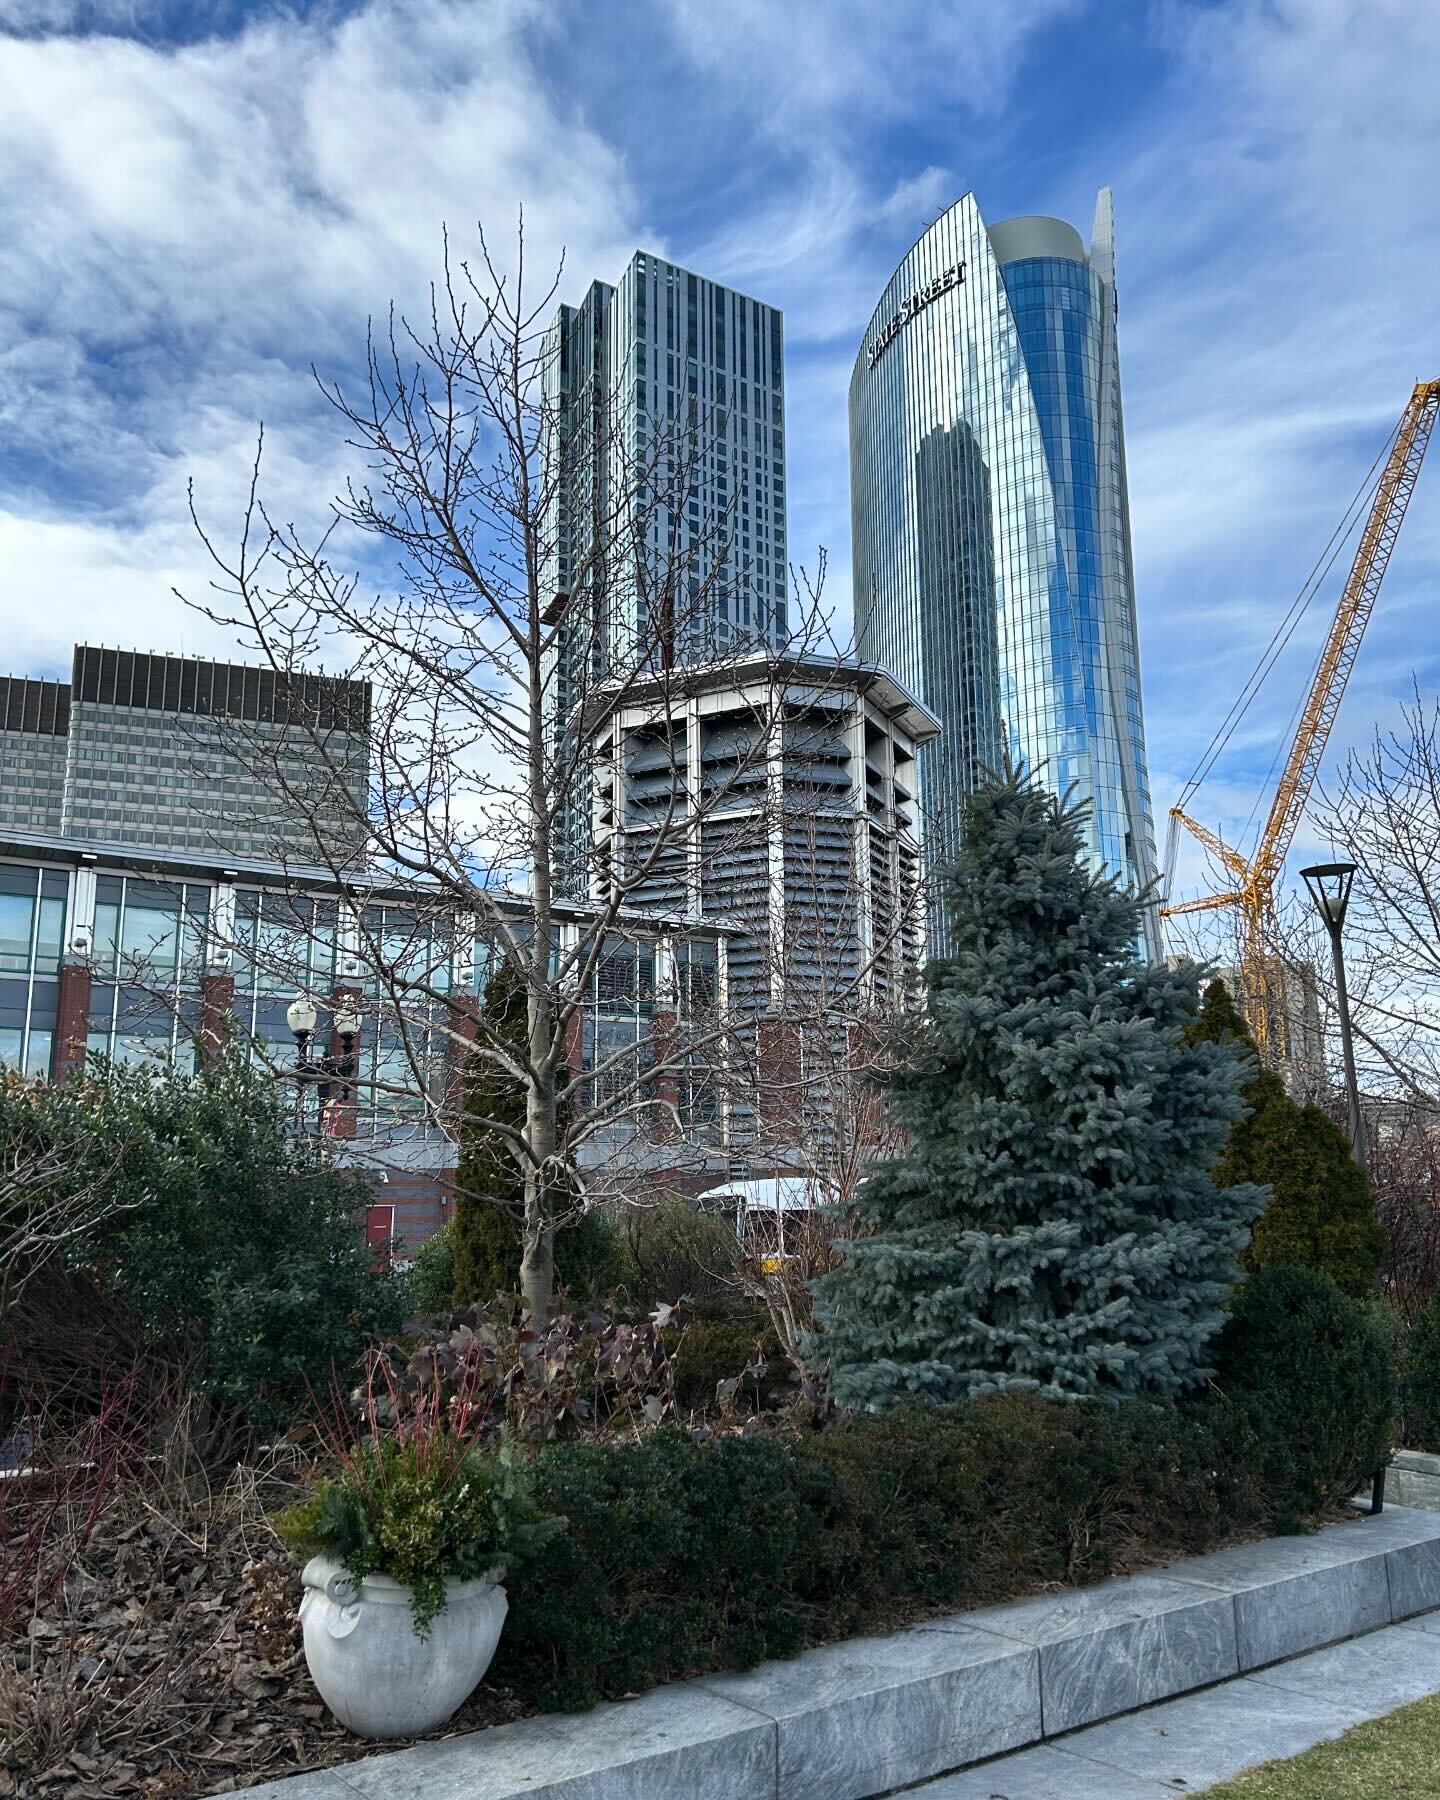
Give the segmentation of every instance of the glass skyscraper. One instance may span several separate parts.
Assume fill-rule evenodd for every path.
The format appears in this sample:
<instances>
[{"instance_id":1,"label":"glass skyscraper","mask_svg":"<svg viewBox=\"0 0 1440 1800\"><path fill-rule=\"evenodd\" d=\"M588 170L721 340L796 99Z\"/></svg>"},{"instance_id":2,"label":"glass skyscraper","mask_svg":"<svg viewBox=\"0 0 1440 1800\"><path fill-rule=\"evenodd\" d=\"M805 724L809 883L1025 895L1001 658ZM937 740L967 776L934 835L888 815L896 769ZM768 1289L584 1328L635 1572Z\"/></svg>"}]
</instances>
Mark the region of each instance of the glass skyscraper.
<instances>
[{"instance_id":1,"label":"glass skyscraper","mask_svg":"<svg viewBox=\"0 0 1440 1800\"><path fill-rule=\"evenodd\" d=\"M1137 890L1154 879L1155 851L1144 742L1115 322L1114 243L1110 191L1101 190L1089 250L1072 225L1034 216L986 226L973 195L964 196L931 225L898 266L865 332L849 388L855 610L861 656L893 671L940 719L945 734L921 756L922 802L930 867L954 853L965 793L1006 750L1042 773L1048 785L1092 801L1089 848L1095 863ZM1161 954L1154 907L1146 911L1145 948ZM932 912L932 942L944 947L944 920Z\"/></svg>"}]
</instances>

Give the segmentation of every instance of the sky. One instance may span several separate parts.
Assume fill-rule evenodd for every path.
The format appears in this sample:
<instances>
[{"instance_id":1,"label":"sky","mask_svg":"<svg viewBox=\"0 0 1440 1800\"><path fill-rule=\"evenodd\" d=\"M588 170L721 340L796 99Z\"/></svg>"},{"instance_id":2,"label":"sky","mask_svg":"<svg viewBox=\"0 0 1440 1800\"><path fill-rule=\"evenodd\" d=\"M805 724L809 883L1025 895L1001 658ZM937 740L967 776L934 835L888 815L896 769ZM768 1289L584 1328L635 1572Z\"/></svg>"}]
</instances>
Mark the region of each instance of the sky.
<instances>
[{"instance_id":1,"label":"sky","mask_svg":"<svg viewBox=\"0 0 1440 1800\"><path fill-rule=\"evenodd\" d=\"M1050 212L1087 230L1100 184L1114 188L1122 365L1149 763L1163 851L1165 815L1356 491L1418 378L1440 375L1440 5L1434 0L872 0L625 0L397 0L284 6L228 0L0 0L0 672L66 675L74 641L221 655L234 647L172 592L203 599L209 574L187 513L187 482L222 543L234 535L260 420L266 423L266 498L284 519L319 520L346 467L344 446L310 379L354 370L368 315L419 303L439 265L441 234L506 236L523 205L532 267L565 256L560 293L573 301L645 247L785 310L790 552L805 564L829 551L828 600L848 614L850 554L846 390L860 337L895 264L936 213L972 189L987 219ZM1440 448L1418 487L1326 759L1393 723L1412 683L1440 690ZM1337 570L1194 806L1242 848L1339 590ZM1203 857L1184 852L1176 894L1204 886Z\"/></svg>"}]
</instances>

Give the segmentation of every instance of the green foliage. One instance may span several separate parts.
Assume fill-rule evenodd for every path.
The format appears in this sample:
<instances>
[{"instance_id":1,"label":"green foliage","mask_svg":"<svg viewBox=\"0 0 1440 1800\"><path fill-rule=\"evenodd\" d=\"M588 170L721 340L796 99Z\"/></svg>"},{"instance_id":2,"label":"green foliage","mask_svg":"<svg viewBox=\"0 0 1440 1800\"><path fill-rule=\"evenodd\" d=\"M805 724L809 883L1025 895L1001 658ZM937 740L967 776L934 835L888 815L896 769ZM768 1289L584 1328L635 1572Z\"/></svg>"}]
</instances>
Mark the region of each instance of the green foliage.
<instances>
[{"instance_id":1,"label":"green foliage","mask_svg":"<svg viewBox=\"0 0 1440 1800\"><path fill-rule=\"evenodd\" d=\"M798 1438L775 1435L695 1441L668 1427L629 1444L557 1446L535 1463L536 1499L544 1509L566 1515L569 1527L515 1595L493 1678L548 1709L571 1709L689 1675L793 1654L808 1643L889 1625L898 1605L979 1605L1049 1586L1094 1580L1137 1559L1195 1554L1266 1523L1267 1497L1255 1471L1260 1447L1245 1415L1214 1396L1182 1406L1073 1407L1018 1394L939 1408L911 1403Z\"/></svg>"},{"instance_id":2,"label":"green foliage","mask_svg":"<svg viewBox=\"0 0 1440 1800\"><path fill-rule=\"evenodd\" d=\"M313 1141L296 1142L283 1099L261 1073L234 1057L191 1077L162 1066L106 1068L83 1080L22 1090L0 1085L0 1140L35 1158L53 1150L60 1168L54 1189L77 1194L89 1190L106 1203L98 1224L66 1248L72 1266L87 1271L132 1315L142 1342L162 1353L198 1353L197 1384L210 1402L261 1432L284 1430L315 1391L327 1390L333 1367L350 1368L370 1332L397 1328L402 1316L397 1286L375 1268L364 1242L363 1211L370 1194L363 1177L332 1165Z\"/></svg>"},{"instance_id":3,"label":"green foliage","mask_svg":"<svg viewBox=\"0 0 1440 1800\"><path fill-rule=\"evenodd\" d=\"M1215 1383L1250 1420L1261 1444L1260 1468L1276 1524L1292 1531L1309 1515L1348 1499L1390 1457L1396 1417L1397 1389L1393 1350L1371 1307L1345 1296L1326 1274L1296 1266L1278 1266L1253 1276L1237 1293L1232 1314L1217 1343Z\"/></svg>"},{"instance_id":4,"label":"green foliage","mask_svg":"<svg viewBox=\"0 0 1440 1800\"><path fill-rule=\"evenodd\" d=\"M741 1397L753 1405L757 1398L761 1406L767 1405L791 1372L784 1350L771 1323L765 1318L734 1317L696 1320L687 1325L678 1340L674 1356L675 1401L682 1413L715 1406L719 1385L740 1379ZM758 1377L744 1378L744 1371L760 1360L766 1372Z\"/></svg>"},{"instance_id":5,"label":"green foliage","mask_svg":"<svg viewBox=\"0 0 1440 1800\"><path fill-rule=\"evenodd\" d=\"M1407 1448L1440 1453L1440 1296L1436 1296L1409 1329L1405 1352L1402 1417L1402 1444Z\"/></svg>"},{"instance_id":6,"label":"green foliage","mask_svg":"<svg viewBox=\"0 0 1440 1800\"><path fill-rule=\"evenodd\" d=\"M405 1307L410 1317L426 1322L437 1322L447 1317L453 1304L455 1248L455 1222L453 1218L416 1248L404 1278Z\"/></svg>"},{"instance_id":7,"label":"green foliage","mask_svg":"<svg viewBox=\"0 0 1440 1800\"><path fill-rule=\"evenodd\" d=\"M1240 1260L1251 1273L1283 1264L1298 1264L1327 1273L1346 1293L1360 1299L1375 1292L1385 1257L1385 1233L1377 1218L1365 1174L1355 1162L1347 1140L1335 1122L1312 1103L1298 1104L1290 1098L1278 1073L1259 1068L1249 1031L1221 981L1214 981L1207 988L1199 1015L1187 1034L1190 1042L1224 1042L1240 1046L1251 1057L1249 1077L1242 1093L1250 1114L1233 1125L1213 1177L1220 1186L1250 1181L1271 1188L1271 1197L1252 1229L1251 1241Z\"/></svg>"},{"instance_id":8,"label":"green foliage","mask_svg":"<svg viewBox=\"0 0 1440 1800\"><path fill-rule=\"evenodd\" d=\"M696 1213L694 1205L680 1195L666 1195L652 1205L631 1208L626 1214L625 1233L636 1294L642 1307L687 1299L693 1307L721 1309L734 1304L734 1279L741 1254L732 1223L726 1218Z\"/></svg>"},{"instance_id":9,"label":"green foliage","mask_svg":"<svg viewBox=\"0 0 1440 1800\"><path fill-rule=\"evenodd\" d=\"M461 1132L454 1239L454 1297L456 1304L487 1300L518 1285L520 1246L517 1220L522 1209L523 1189L520 1167L511 1148L498 1133L477 1123L482 1117L522 1132L527 1118L524 1086L477 1052L471 1056L465 1075L466 1118ZM488 1037L520 1045L525 1039L526 998L519 975L504 963L489 978L481 1015ZM513 1245L513 1274L509 1271Z\"/></svg>"},{"instance_id":10,"label":"green foliage","mask_svg":"<svg viewBox=\"0 0 1440 1800\"><path fill-rule=\"evenodd\" d=\"M1231 1046L1184 1042L1198 1005L1199 969L1150 964L1140 958L1141 906L1087 866L1084 809L1058 801L1022 772L1009 772L968 798L961 852L943 880L953 954L930 965L926 1015L902 1037L889 1107L910 1138L908 1154L875 1170L857 1196L858 1235L840 1244L844 1259L814 1287L836 1396L842 1404L884 1408L912 1394L937 1404L989 1392L1031 1391L1054 1399L1176 1397L1203 1381L1261 1190L1245 1185L1216 1186L1210 1175L1240 1103L1241 1061Z\"/></svg>"},{"instance_id":11,"label":"green foliage","mask_svg":"<svg viewBox=\"0 0 1440 1800\"><path fill-rule=\"evenodd\" d=\"M467 1202L463 1196L457 1201L455 1271L452 1294L455 1305L484 1304L501 1295L516 1292L519 1286L521 1255L520 1229L512 1217L495 1206ZM595 1304L625 1282L632 1268L622 1232L600 1211L590 1211L555 1232L555 1286L579 1307Z\"/></svg>"},{"instance_id":12,"label":"green foliage","mask_svg":"<svg viewBox=\"0 0 1440 1800\"><path fill-rule=\"evenodd\" d=\"M275 1530L301 1560L321 1554L340 1562L356 1579L379 1572L411 1588L415 1632L423 1638L446 1603L446 1579L478 1579L496 1568L512 1574L535 1560L563 1527L563 1519L543 1516L534 1504L527 1470L504 1447L493 1456L441 1427L392 1435L377 1433L346 1452L339 1475L319 1483L309 1498L278 1516Z\"/></svg>"},{"instance_id":13,"label":"green foliage","mask_svg":"<svg viewBox=\"0 0 1440 1800\"><path fill-rule=\"evenodd\" d=\"M523 1212L523 1180L515 1154L492 1124L497 1123L522 1132L527 1121L524 1087L487 1059L475 1053L466 1074L466 1124L462 1128L453 1239L453 1304L483 1304L519 1288L522 1248L519 1221ZM576 1305L591 1305L625 1282L631 1269L621 1232L603 1213L591 1209L555 1231L555 1283ZM527 1023L524 983L510 964L502 964L488 981L482 1013L489 1037L523 1045Z\"/></svg>"}]
</instances>

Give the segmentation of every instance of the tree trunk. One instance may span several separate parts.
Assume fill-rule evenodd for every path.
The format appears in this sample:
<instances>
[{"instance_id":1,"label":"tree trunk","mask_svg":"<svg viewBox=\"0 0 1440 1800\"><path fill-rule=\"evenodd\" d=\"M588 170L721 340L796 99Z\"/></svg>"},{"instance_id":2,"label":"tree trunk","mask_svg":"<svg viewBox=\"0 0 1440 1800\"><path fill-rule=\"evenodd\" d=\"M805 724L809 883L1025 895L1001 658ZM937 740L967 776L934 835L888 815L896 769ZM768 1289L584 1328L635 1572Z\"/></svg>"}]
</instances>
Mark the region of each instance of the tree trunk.
<instances>
[{"instance_id":1,"label":"tree trunk","mask_svg":"<svg viewBox=\"0 0 1440 1800\"><path fill-rule=\"evenodd\" d=\"M546 1217L548 1207L540 1192L541 1183L538 1174L527 1179L520 1273L521 1294L529 1314L531 1326L538 1330L546 1324L553 1296L554 1276L554 1229Z\"/></svg>"}]
</instances>

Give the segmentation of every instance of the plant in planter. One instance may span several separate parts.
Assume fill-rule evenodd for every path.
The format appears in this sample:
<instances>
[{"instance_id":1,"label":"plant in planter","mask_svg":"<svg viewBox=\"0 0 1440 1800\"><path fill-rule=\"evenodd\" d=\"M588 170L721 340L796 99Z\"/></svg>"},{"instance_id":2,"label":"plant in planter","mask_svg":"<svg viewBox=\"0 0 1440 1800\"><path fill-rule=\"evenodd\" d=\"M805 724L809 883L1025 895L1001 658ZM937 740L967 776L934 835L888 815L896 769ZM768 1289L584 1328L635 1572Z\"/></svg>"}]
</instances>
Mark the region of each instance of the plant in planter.
<instances>
[{"instance_id":1,"label":"plant in planter","mask_svg":"<svg viewBox=\"0 0 1440 1800\"><path fill-rule=\"evenodd\" d=\"M275 1522L283 1541L306 1561L301 1616L307 1663L318 1690L339 1721L360 1735L381 1738L413 1735L435 1728L449 1718L484 1675L496 1648L508 1606L503 1580L541 1552L565 1521L542 1515L531 1500L526 1471L506 1445L490 1454L457 1428L437 1396L422 1396L407 1417L389 1432L375 1427L357 1443L336 1442L337 1471Z\"/></svg>"}]
</instances>

